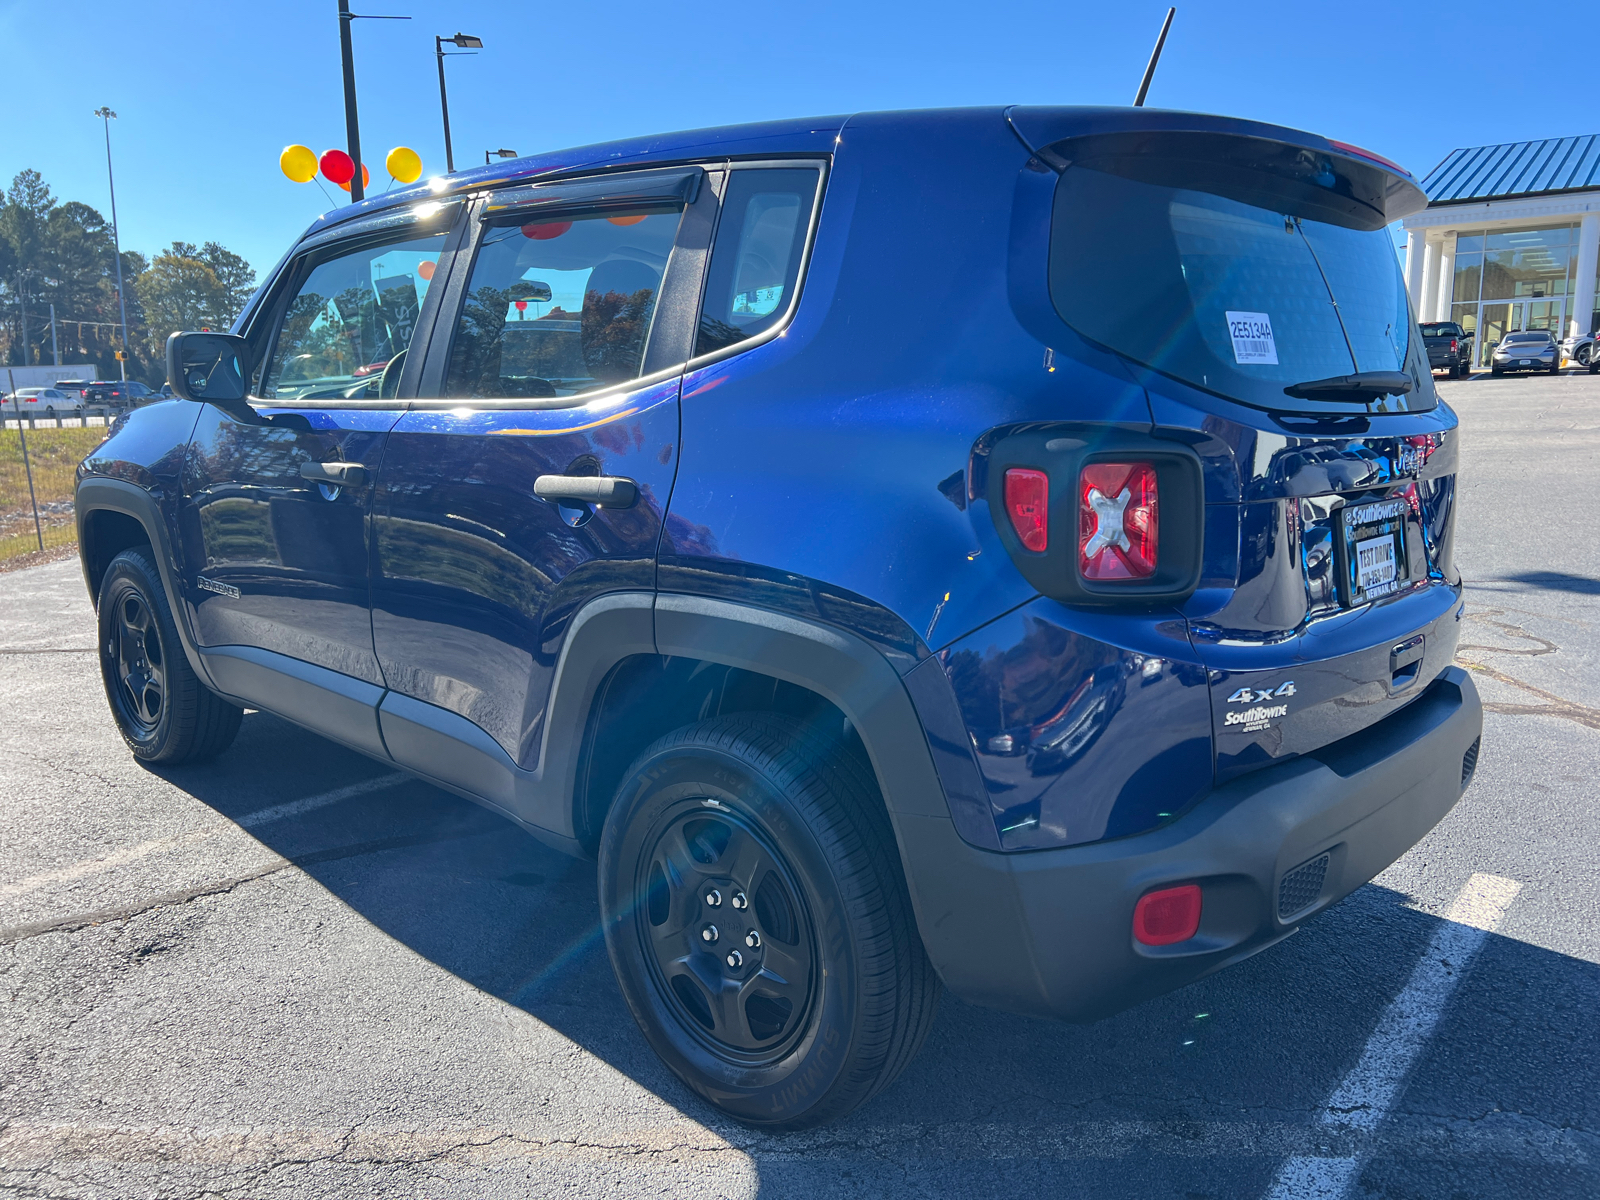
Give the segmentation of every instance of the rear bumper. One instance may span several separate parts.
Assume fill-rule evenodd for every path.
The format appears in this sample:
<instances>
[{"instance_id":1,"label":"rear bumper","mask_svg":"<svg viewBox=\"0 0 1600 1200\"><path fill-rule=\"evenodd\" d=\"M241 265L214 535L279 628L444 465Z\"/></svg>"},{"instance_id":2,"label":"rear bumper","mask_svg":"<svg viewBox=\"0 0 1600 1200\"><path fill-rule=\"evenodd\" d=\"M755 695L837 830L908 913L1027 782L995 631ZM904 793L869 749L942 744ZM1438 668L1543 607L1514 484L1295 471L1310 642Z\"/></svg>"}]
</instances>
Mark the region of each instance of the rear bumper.
<instances>
[{"instance_id":1,"label":"rear bumper","mask_svg":"<svg viewBox=\"0 0 1600 1200\"><path fill-rule=\"evenodd\" d=\"M1234 780L1215 791L1176 821L1151 833L1092 845L1010 854L981 851L960 840L948 820L900 815L896 821L922 937L934 964L949 989L968 1002L1073 1021L1093 1020L1198 979L1290 935L1299 924L1367 882L1420 840L1456 803L1465 787L1464 758L1482 736L1482 705L1467 672L1450 666L1416 701L1374 726L1314 754ZM1187 942L1165 947L1142 947L1131 938L1132 912L1139 897L1152 889L1193 882L1203 886L1201 930ZM1327 854L1322 882L1289 901L1294 911L1279 910L1284 876Z\"/></svg>"}]
</instances>

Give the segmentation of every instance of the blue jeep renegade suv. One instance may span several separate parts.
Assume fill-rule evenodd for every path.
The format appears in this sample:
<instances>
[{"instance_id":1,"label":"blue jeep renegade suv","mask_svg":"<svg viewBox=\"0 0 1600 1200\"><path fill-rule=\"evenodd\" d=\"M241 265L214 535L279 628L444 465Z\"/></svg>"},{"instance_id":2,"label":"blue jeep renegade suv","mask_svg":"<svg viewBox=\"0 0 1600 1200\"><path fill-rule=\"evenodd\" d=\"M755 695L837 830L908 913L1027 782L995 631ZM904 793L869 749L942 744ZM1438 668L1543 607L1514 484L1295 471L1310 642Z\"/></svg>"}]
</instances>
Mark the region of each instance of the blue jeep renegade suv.
<instances>
[{"instance_id":1,"label":"blue jeep renegade suv","mask_svg":"<svg viewBox=\"0 0 1600 1200\"><path fill-rule=\"evenodd\" d=\"M1371 878L1421 838L1463 794L1478 756L1482 707L1453 661L1463 603L1452 553L1458 421L1437 398L1386 225L1426 203L1410 174L1361 149L1281 127L1148 109L1020 108L865 114L691 132L576 149L462 173L324 215L284 258L229 334L176 333L167 346L174 399L130 413L80 468L76 513L112 714L134 755L170 765L220 753L250 705L494 808L552 847L596 858L605 937L621 990L653 1048L709 1102L752 1124L794 1129L839 1117L890 1084L926 1037L941 985L972 1002L1080 1022L1103 1016L1257 953Z\"/></svg>"}]
</instances>

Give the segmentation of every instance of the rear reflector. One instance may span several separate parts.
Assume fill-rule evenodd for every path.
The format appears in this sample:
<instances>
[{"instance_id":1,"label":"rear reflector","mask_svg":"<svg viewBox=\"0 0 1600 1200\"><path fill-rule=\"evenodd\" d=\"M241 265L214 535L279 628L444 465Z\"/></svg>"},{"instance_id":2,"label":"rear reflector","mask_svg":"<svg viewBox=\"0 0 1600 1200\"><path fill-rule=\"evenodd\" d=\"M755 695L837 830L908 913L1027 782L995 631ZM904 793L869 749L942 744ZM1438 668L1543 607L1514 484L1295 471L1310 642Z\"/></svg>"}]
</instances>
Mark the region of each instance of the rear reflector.
<instances>
[{"instance_id":1,"label":"rear reflector","mask_svg":"<svg viewBox=\"0 0 1600 1200\"><path fill-rule=\"evenodd\" d=\"M1044 472L1028 469L1014 468L1006 470L1004 484L1005 505L1014 530L1025 548L1036 553L1045 552L1048 546L1049 480Z\"/></svg>"},{"instance_id":2,"label":"rear reflector","mask_svg":"<svg viewBox=\"0 0 1600 1200\"><path fill-rule=\"evenodd\" d=\"M1191 884L1147 893L1137 902L1133 918L1133 935L1142 944L1154 946L1167 945L1188 940L1198 931L1202 908L1202 892L1200 886Z\"/></svg>"},{"instance_id":3,"label":"rear reflector","mask_svg":"<svg viewBox=\"0 0 1600 1200\"><path fill-rule=\"evenodd\" d=\"M1108 582L1144 579L1156 572L1158 546L1158 483L1154 465L1148 462L1126 463L1094 463L1083 467L1079 482L1079 569L1085 579Z\"/></svg>"}]
</instances>

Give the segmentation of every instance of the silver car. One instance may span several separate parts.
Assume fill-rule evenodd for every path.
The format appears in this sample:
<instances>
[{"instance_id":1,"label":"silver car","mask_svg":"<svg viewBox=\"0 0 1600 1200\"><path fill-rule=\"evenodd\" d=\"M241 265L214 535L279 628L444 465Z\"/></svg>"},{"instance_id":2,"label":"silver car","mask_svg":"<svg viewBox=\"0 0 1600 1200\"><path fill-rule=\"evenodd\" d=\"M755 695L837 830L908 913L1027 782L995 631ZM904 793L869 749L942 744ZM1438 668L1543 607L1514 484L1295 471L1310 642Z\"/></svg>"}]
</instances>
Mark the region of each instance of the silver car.
<instances>
[{"instance_id":1,"label":"silver car","mask_svg":"<svg viewBox=\"0 0 1600 1200\"><path fill-rule=\"evenodd\" d=\"M1550 332L1542 330L1525 330L1508 334L1494 349L1491 361L1491 374L1497 376L1514 371L1544 371L1553 375L1559 371L1560 357L1559 348Z\"/></svg>"},{"instance_id":2,"label":"silver car","mask_svg":"<svg viewBox=\"0 0 1600 1200\"><path fill-rule=\"evenodd\" d=\"M1580 334L1567 337L1561 344L1561 355L1576 366L1588 367L1593 372L1598 365L1595 359L1596 338L1594 334Z\"/></svg>"}]
</instances>

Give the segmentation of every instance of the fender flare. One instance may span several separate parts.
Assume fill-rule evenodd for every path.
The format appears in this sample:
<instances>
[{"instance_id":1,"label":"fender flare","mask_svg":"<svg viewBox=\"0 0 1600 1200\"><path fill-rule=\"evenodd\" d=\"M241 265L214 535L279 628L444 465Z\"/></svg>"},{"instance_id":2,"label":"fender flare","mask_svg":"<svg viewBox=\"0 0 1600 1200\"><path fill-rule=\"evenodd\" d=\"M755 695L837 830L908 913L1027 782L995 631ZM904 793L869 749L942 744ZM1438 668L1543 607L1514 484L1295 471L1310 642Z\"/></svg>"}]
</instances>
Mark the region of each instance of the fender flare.
<instances>
[{"instance_id":1,"label":"fender flare","mask_svg":"<svg viewBox=\"0 0 1600 1200\"><path fill-rule=\"evenodd\" d=\"M139 523L149 538L162 584L166 591L185 657L200 679L215 691L215 685L202 657L190 623L188 606L174 573L171 537L157 500L149 491L125 480L91 476L80 481L74 493L74 514L80 550L80 561L92 604L98 607L98 597L91 578L89 558L84 552L86 523L94 511L112 511L131 517Z\"/></svg>"}]
</instances>

